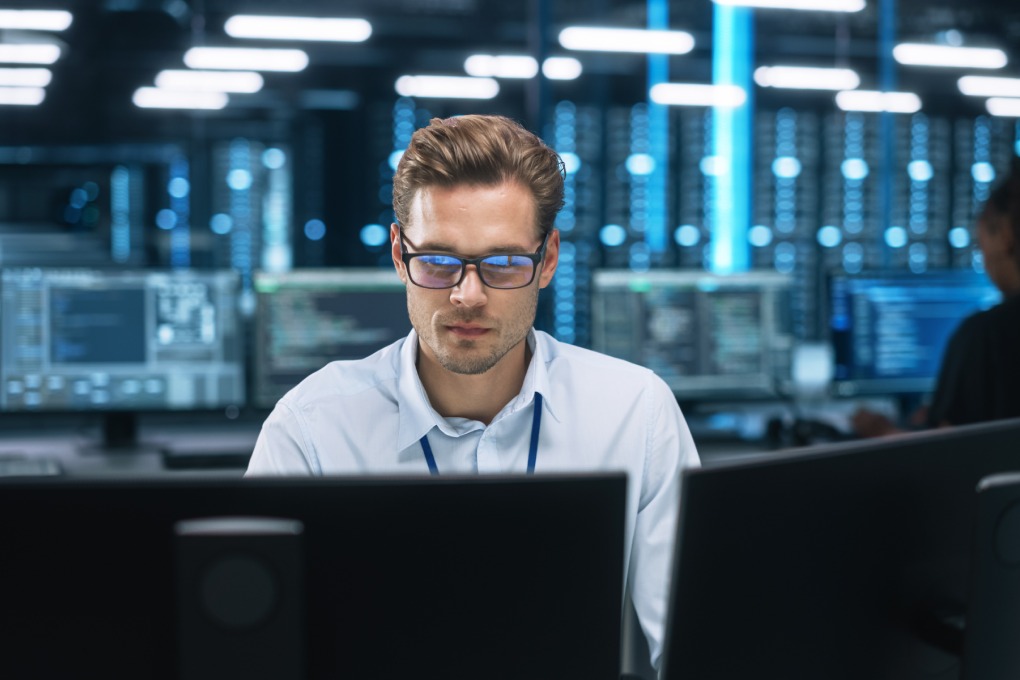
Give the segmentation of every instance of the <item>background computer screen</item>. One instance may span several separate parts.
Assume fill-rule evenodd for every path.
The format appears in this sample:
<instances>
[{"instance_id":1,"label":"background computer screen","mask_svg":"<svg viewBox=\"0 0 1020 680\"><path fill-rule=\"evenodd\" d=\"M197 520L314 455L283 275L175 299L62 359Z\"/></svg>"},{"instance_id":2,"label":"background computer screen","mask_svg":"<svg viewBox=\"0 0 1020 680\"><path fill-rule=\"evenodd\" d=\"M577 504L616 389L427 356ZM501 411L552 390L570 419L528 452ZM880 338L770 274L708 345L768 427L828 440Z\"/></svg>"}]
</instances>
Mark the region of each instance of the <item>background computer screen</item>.
<instances>
[{"instance_id":1,"label":"background computer screen","mask_svg":"<svg viewBox=\"0 0 1020 680\"><path fill-rule=\"evenodd\" d=\"M254 406L268 408L305 377L334 360L361 359L406 335L411 329L407 311L405 289L395 271L382 269L307 269L278 274L258 272L255 279L257 299L254 357L252 375L252 401Z\"/></svg>"},{"instance_id":2,"label":"background computer screen","mask_svg":"<svg viewBox=\"0 0 1020 680\"><path fill-rule=\"evenodd\" d=\"M6 411L149 411L206 409L244 404L244 366L238 310L238 276L228 271L163 271L76 269L10 268L2 270L2 335L0 369L0 407Z\"/></svg>"},{"instance_id":3,"label":"background computer screen","mask_svg":"<svg viewBox=\"0 0 1020 680\"><path fill-rule=\"evenodd\" d=\"M963 319L974 312L991 307L1001 300L1001 294L985 275L969 270L942 270L915 274L910 272L845 274L831 276L829 283L829 317L834 356L834 390L838 396L921 393L933 390L945 346L952 333Z\"/></svg>"},{"instance_id":4,"label":"background computer screen","mask_svg":"<svg viewBox=\"0 0 1020 680\"><path fill-rule=\"evenodd\" d=\"M788 379L791 342L789 315L789 278L778 273L760 272L726 276L687 271L653 271L641 273L621 270L602 270L593 276L593 349L646 366L663 378L680 398L701 398L775 395L778 385Z\"/></svg>"}]
</instances>

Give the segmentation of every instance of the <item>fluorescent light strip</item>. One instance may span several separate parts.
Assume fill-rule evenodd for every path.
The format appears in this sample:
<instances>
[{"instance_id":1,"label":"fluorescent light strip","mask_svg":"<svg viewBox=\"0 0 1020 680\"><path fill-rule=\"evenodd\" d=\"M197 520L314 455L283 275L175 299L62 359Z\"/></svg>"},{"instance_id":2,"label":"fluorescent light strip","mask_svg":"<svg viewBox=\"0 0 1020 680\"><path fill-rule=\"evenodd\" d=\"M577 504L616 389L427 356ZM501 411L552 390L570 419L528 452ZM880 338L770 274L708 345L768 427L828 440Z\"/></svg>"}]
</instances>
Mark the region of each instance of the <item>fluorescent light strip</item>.
<instances>
[{"instance_id":1,"label":"fluorescent light strip","mask_svg":"<svg viewBox=\"0 0 1020 680\"><path fill-rule=\"evenodd\" d=\"M914 43L900 43L893 48L893 55L896 61L904 65L962 68L976 68L997 69L1006 66L1008 62L1007 56L1002 50L995 48L980 48Z\"/></svg>"},{"instance_id":2,"label":"fluorescent light strip","mask_svg":"<svg viewBox=\"0 0 1020 680\"><path fill-rule=\"evenodd\" d=\"M857 88L861 80L855 71L848 69L780 66L762 66L754 71L754 80L759 86L766 87L797 89L830 90L851 90Z\"/></svg>"},{"instance_id":3,"label":"fluorescent light strip","mask_svg":"<svg viewBox=\"0 0 1020 680\"><path fill-rule=\"evenodd\" d=\"M135 105L141 108L181 109L216 110L224 108L229 100L226 94L219 92L187 92L173 91L152 87L141 87L136 90L133 96L133 101Z\"/></svg>"},{"instance_id":4,"label":"fluorescent light strip","mask_svg":"<svg viewBox=\"0 0 1020 680\"><path fill-rule=\"evenodd\" d=\"M535 77L538 72L538 65L536 60L529 56L499 55L476 54L468 57L463 65L469 76L480 77L514 78L527 79Z\"/></svg>"},{"instance_id":5,"label":"fluorescent light strip","mask_svg":"<svg viewBox=\"0 0 1020 680\"><path fill-rule=\"evenodd\" d=\"M196 47L188 50L184 56L184 63L191 69L217 69L251 71L297 72L305 69L308 64L308 57L305 51L294 49L230 48Z\"/></svg>"},{"instance_id":6,"label":"fluorescent light strip","mask_svg":"<svg viewBox=\"0 0 1020 680\"><path fill-rule=\"evenodd\" d=\"M863 10L866 5L865 0L712 0L716 5L768 9L780 9L814 11L843 12L857 12Z\"/></svg>"},{"instance_id":7,"label":"fluorescent light strip","mask_svg":"<svg viewBox=\"0 0 1020 680\"><path fill-rule=\"evenodd\" d=\"M559 42L565 48L575 50L667 54L686 54L694 48L694 39L691 34L681 31L674 31L586 27L568 27L559 33Z\"/></svg>"},{"instance_id":8,"label":"fluorescent light strip","mask_svg":"<svg viewBox=\"0 0 1020 680\"><path fill-rule=\"evenodd\" d=\"M59 32L67 29L73 21L73 15L69 12L61 10L0 10L0 29L8 29L50 31Z\"/></svg>"},{"instance_id":9,"label":"fluorescent light strip","mask_svg":"<svg viewBox=\"0 0 1020 680\"><path fill-rule=\"evenodd\" d=\"M746 92L740 87L733 85L721 85L666 83L662 83L652 86L649 95L652 101L658 104L680 106L710 106L722 108L735 108L745 104L747 97Z\"/></svg>"},{"instance_id":10,"label":"fluorescent light strip","mask_svg":"<svg viewBox=\"0 0 1020 680\"><path fill-rule=\"evenodd\" d=\"M61 51L59 46L52 44L0 44L0 63L42 64L47 65L56 62L60 57Z\"/></svg>"},{"instance_id":11,"label":"fluorescent light strip","mask_svg":"<svg viewBox=\"0 0 1020 680\"><path fill-rule=\"evenodd\" d=\"M578 78L581 74L583 69L580 61L571 57L549 57L543 62L542 71L546 78L553 80L572 80Z\"/></svg>"},{"instance_id":12,"label":"fluorescent light strip","mask_svg":"<svg viewBox=\"0 0 1020 680\"><path fill-rule=\"evenodd\" d=\"M363 19L298 17L282 16L236 15L226 21L224 31L232 37L242 38L339 42L364 42L372 33L371 23Z\"/></svg>"},{"instance_id":13,"label":"fluorescent light strip","mask_svg":"<svg viewBox=\"0 0 1020 680\"><path fill-rule=\"evenodd\" d=\"M258 73L250 71L206 71L184 70L164 70L157 74L154 82L159 89L198 92L253 93L261 90L264 84L262 76Z\"/></svg>"},{"instance_id":14,"label":"fluorescent light strip","mask_svg":"<svg viewBox=\"0 0 1020 680\"><path fill-rule=\"evenodd\" d=\"M0 86L17 87L45 87L52 81L52 73L48 69L38 68L0 68Z\"/></svg>"},{"instance_id":15,"label":"fluorescent light strip","mask_svg":"<svg viewBox=\"0 0 1020 680\"><path fill-rule=\"evenodd\" d=\"M1020 98L1010 98L994 97L987 100L986 105L987 110L992 116L1005 117L1020 118Z\"/></svg>"},{"instance_id":16,"label":"fluorescent light strip","mask_svg":"<svg viewBox=\"0 0 1020 680\"><path fill-rule=\"evenodd\" d=\"M45 99L46 93L43 88L29 87L0 87L0 105L8 105L33 106L41 104Z\"/></svg>"},{"instance_id":17,"label":"fluorescent light strip","mask_svg":"<svg viewBox=\"0 0 1020 680\"><path fill-rule=\"evenodd\" d=\"M397 79L395 86L396 92L402 96L413 97L438 98L492 99L499 93L499 85L497 81L491 78L420 75L406 75Z\"/></svg>"},{"instance_id":18,"label":"fluorescent light strip","mask_svg":"<svg viewBox=\"0 0 1020 680\"><path fill-rule=\"evenodd\" d=\"M921 109L921 100L916 94L905 92L887 92L856 90L838 92L835 98L837 106L844 111L907 113L913 113Z\"/></svg>"},{"instance_id":19,"label":"fluorescent light strip","mask_svg":"<svg viewBox=\"0 0 1020 680\"><path fill-rule=\"evenodd\" d=\"M958 87L961 93L971 96L992 97L1020 97L1020 78L1013 78L978 76L963 76L958 81Z\"/></svg>"}]
</instances>

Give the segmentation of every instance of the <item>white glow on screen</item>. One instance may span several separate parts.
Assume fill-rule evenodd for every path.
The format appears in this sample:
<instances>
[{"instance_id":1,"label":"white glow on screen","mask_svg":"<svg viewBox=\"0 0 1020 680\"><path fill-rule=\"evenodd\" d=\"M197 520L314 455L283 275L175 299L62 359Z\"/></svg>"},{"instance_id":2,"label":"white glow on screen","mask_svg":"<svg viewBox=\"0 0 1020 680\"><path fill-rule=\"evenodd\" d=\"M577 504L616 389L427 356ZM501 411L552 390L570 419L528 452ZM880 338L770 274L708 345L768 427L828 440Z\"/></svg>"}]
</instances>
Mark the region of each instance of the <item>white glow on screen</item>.
<instances>
[{"instance_id":1,"label":"white glow on screen","mask_svg":"<svg viewBox=\"0 0 1020 680\"><path fill-rule=\"evenodd\" d=\"M580 61L571 57L549 57L543 62L542 71L546 78L553 80L573 80L579 77L582 73L583 69Z\"/></svg>"},{"instance_id":2,"label":"white glow on screen","mask_svg":"<svg viewBox=\"0 0 1020 680\"><path fill-rule=\"evenodd\" d=\"M1020 98L989 98L986 103L986 109L992 116L1020 118Z\"/></svg>"},{"instance_id":3,"label":"white glow on screen","mask_svg":"<svg viewBox=\"0 0 1020 680\"><path fill-rule=\"evenodd\" d=\"M905 92L885 92L858 90L853 90L836 93L836 103L839 108L845 111L906 113L914 113L921 109L921 100L916 94Z\"/></svg>"},{"instance_id":4,"label":"white glow on screen","mask_svg":"<svg viewBox=\"0 0 1020 680\"><path fill-rule=\"evenodd\" d=\"M0 86L15 87L45 87L52 81L52 73L48 69L38 68L0 68Z\"/></svg>"},{"instance_id":5,"label":"white glow on screen","mask_svg":"<svg viewBox=\"0 0 1020 680\"><path fill-rule=\"evenodd\" d=\"M229 100L226 94L219 92L186 92L167 90L154 87L143 87L137 89L132 97L135 105L141 108L216 110L224 108Z\"/></svg>"},{"instance_id":6,"label":"white glow on screen","mask_svg":"<svg viewBox=\"0 0 1020 680\"><path fill-rule=\"evenodd\" d=\"M559 33L559 42L563 47L574 50L665 54L686 54L694 48L694 38L690 33L678 31L631 29L575 26L566 28Z\"/></svg>"},{"instance_id":7,"label":"white glow on screen","mask_svg":"<svg viewBox=\"0 0 1020 680\"><path fill-rule=\"evenodd\" d=\"M73 21L73 15L69 12L61 10L0 10L0 29L8 29L50 31L59 32L67 29Z\"/></svg>"},{"instance_id":8,"label":"white glow on screen","mask_svg":"<svg viewBox=\"0 0 1020 680\"><path fill-rule=\"evenodd\" d=\"M44 89L36 87L0 87L0 105L33 106L41 104L45 99L46 94Z\"/></svg>"},{"instance_id":9,"label":"white glow on screen","mask_svg":"<svg viewBox=\"0 0 1020 680\"><path fill-rule=\"evenodd\" d=\"M1020 97L1020 78L1013 78L982 76L963 76L958 81L958 87L961 93L971 96L992 97Z\"/></svg>"},{"instance_id":10,"label":"white glow on screen","mask_svg":"<svg viewBox=\"0 0 1020 680\"><path fill-rule=\"evenodd\" d=\"M659 104L679 106L711 106L723 108L735 108L744 104L747 97L746 92L740 87L733 85L720 85L669 83L660 83L652 87L650 91L650 97L652 101Z\"/></svg>"},{"instance_id":11,"label":"white glow on screen","mask_svg":"<svg viewBox=\"0 0 1020 680\"><path fill-rule=\"evenodd\" d=\"M413 97L440 98L493 99L499 92L499 85L497 81L491 78L483 78L425 75L406 75L398 78L395 84L395 91L402 96Z\"/></svg>"},{"instance_id":12,"label":"white glow on screen","mask_svg":"<svg viewBox=\"0 0 1020 680\"><path fill-rule=\"evenodd\" d=\"M250 71L207 71L185 70L164 70L157 74L155 81L156 86L162 89L203 92L254 93L262 89L264 81L260 74Z\"/></svg>"},{"instance_id":13,"label":"white glow on screen","mask_svg":"<svg viewBox=\"0 0 1020 680\"><path fill-rule=\"evenodd\" d=\"M857 88L861 82L857 73L851 69L808 67L776 66L762 66L754 71L754 80L759 86L766 87L797 89L840 90L851 90Z\"/></svg>"},{"instance_id":14,"label":"white glow on screen","mask_svg":"<svg viewBox=\"0 0 1020 680\"><path fill-rule=\"evenodd\" d=\"M188 49L184 56L184 62L189 68L196 69L295 72L305 69L308 64L308 56L303 50L291 49L249 48L201 47Z\"/></svg>"},{"instance_id":15,"label":"white glow on screen","mask_svg":"<svg viewBox=\"0 0 1020 680\"><path fill-rule=\"evenodd\" d=\"M769 9L781 9L811 11L846 12L858 12L865 8L866 4L865 0L713 0L714 3L723 6L730 6Z\"/></svg>"},{"instance_id":16,"label":"white glow on screen","mask_svg":"<svg viewBox=\"0 0 1020 680\"><path fill-rule=\"evenodd\" d=\"M538 74L538 62L530 56L477 54L468 57L464 64L465 71L468 75L476 77L488 77L530 79Z\"/></svg>"},{"instance_id":17,"label":"white glow on screen","mask_svg":"<svg viewBox=\"0 0 1020 680\"><path fill-rule=\"evenodd\" d=\"M60 47L54 44L0 44L0 63L49 64L56 62L61 56Z\"/></svg>"},{"instance_id":18,"label":"white glow on screen","mask_svg":"<svg viewBox=\"0 0 1020 680\"><path fill-rule=\"evenodd\" d=\"M1004 67L1008 62L1007 55L999 48L982 48L916 43L902 43L894 47L893 54L896 61L905 65L959 68L977 68L996 69Z\"/></svg>"}]
</instances>

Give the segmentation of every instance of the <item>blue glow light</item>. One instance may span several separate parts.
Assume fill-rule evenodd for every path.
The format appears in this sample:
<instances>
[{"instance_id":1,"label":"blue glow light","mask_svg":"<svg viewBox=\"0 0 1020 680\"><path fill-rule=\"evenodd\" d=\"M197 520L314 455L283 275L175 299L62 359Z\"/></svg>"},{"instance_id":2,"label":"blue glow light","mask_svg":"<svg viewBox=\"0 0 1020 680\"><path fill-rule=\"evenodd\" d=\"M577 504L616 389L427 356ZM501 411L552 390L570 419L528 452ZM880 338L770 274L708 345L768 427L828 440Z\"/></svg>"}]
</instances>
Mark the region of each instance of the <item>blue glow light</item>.
<instances>
[{"instance_id":1,"label":"blue glow light","mask_svg":"<svg viewBox=\"0 0 1020 680\"><path fill-rule=\"evenodd\" d=\"M868 176L869 172L868 164L862 158L847 158L841 165L841 171L844 177L849 180L863 180Z\"/></svg>"},{"instance_id":2,"label":"blue glow light","mask_svg":"<svg viewBox=\"0 0 1020 680\"><path fill-rule=\"evenodd\" d=\"M927 182L932 179L934 172L931 163L925 160L914 160L909 163L907 169L908 174L912 180L919 182Z\"/></svg>"},{"instance_id":3,"label":"blue glow light","mask_svg":"<svg viewBox=\"0 0 1020 680\"><path fill-rule=\"evenodd\" d=\"M171 230L177 225L177 215L173 210L164 208L158 211L155 217L156 226L161 229L166 230Z\"/></svg>"},{"instance_id":4,"label":"blue glow light","mask_svg":"<svg viewBox=\"0 0 1020 680\"><path fill-rule=\"evenodd\" d=\"M764 225L755 225L748 231L748 239L752 246L759 247L764 247L769 245L773 239L773 234L771 229Z\"/></svg>"},{"instance_id":5,"label":"blue glow light","mask_svg":"<svg viewBox=\"0 0 1020 680\"><path fill-rule=\"evenodd\" d=\"M674 239L678 245L685 247L691 247L697 245L701 238L701 233L697 226L688 224L679 226L674 233Z\"/></svg>"},{"instance_id":6,"label":"blue glow light","mask_svg":"<svg viewBox=\"0 0 1020 680\"><path fill-rule=\"evenodd\" d=\"M326 231L326 225L322 220L316 219L311 219L304 226L304 233L307 238L312 241L318 241L324 238Z\"/></svg>"},{"instance_id":7,"label":"blue glow light","mask_svg":"<svg viewBox=\"0 0 1020 680\"><path fill-rule=\"evenodd\" d=\"M626 229L617 224L609 224L602 227L599 233L600 242L608 247L617 247L621 245L626 241L627 235Z\"/></svg>"},{"instance_id":8,"label":"blue glow light","mask_svg":"<svg viewBox=\"0 0 1020 680\"><path fill-rule=\"evenodd\" d=\"M626 161L626 169L631 175L642 176L650 175L654 172L656 165L655 160L651 155L644 153L634 153L629 156Z\"/></svg>"},{"instance_id":9,"label":"blue glow light","mask_svg":"<svg viewBox=\"0 0 1020 680\"><path fill-rule=\"evenodd\" d=\"M69 204L72 208L79 209L83 208L88 201L88 196L86 191L81 188L77 188L73 190L72 189L69 200Z\"/></svg>"},{"instance_id":10,"label":"blue glow light","mask_svg":"<svg viewBox=\"0 0 1020 680\"><path fill-rule=\"evenodd\" d=\"M826 225L819 229L816 235L818 243L824 247L831 248L837 247L842 241L842 232L838 227L831 225Z\"/></svg>"},{"instance_id":11,"label":"blue glow light","mask_svg":"<svg viewBox=\"0 0 1020 680\"><path fill-rule=\"evenodd\" d=\"M227 176L227 183L230 188L235 191L245 191L251 188L253 180L252 174L249 170L241 168L231 169Z\"/></svg>"},{"instance_id":12,"label":"blue glow light","mask_svg":"<svg viewBox=\"0 0 1020 680\"><path fill-rule=\"evenodd\" d=\"M996 172L994 167L988 162L976 162L972 165L971 172L974 181L980 183L990 183L994 181L996 177Z\"/></svg>"},{"instance_id":13,"label":"blue glow light","mask_svg":"<svg viewBox=\"0 0 1020 680\"><path fill-rule=\"evenodd\" d=\"M210 218L210 230L215 233L221 235L229 234L233 227L233 220L230 215L223 213L217 213Z\"/></svg>"},{"instance_id":14,"label":"blue glow light","mask_svg":"<svg viewBox=\"0 0 1020 680\"><path fill-rule=\"evenodd\" d=\"M180 199L186 197L190 192L190 184L186 178L182 177L174 177L168 182L167 191L170 196Z\"/></svg>"},{"instance_id":15,"label":"blue glow light","mask_svg":"<svg viewBox=\"0 0 1020 680\"><path fill-rule=\"evenodd\" d=\"M720 177L726 175L728 171L728 163L726 157L716 156L704 156L699 163L699 168L703 175L707 177Z\"/></svg>"},{"instance_id":16,"label":"blue glow light","mask_svg":"<svg viewBox=\"0 0 1020 680\"><path fill-rule=\"evenodd\" d=\"M906 245L908 241L908 233L902 226L892 226L887 228L884 234L885 243L892 248L900 248Z\"/></svg>"},{"instance_id":17,"label":"blue glow light","mask_svg":"<svg viewBox=\"0 0 1020 680\"><path fill-rule=\"evenodd\" d=\"M960 249L967 248L971 242L970 234L967 228L963 227L955 227L950 230L948 234L949 242L952 247Z\"/></svg>"},{"instance_id":18,"label":"blue glow light","mask_svg":"<svg viewBox=\"0 0 1020 680\"><path fill-rule=\"evenodd\" d=\"M389 232L382 224L368 224L363 227L360 232L360 238L363 244L368 247L379 247L383 245L388 241ZM307 224L306 226L306 235L307 233Z\"/></svg>"},{"instance_id":19,"label":"blue glow light","mask_svg":"<svg viewBox=\"0 0 1020 680\"><path fill-rule=\"evenodd\" d=\"M282 150L278 148L268 148L261 154L261 161L264 167L271 170L277 170L282 168L286 162L286 153Z\"/></svg>"},{"instance_id":20,"label":"blue glow light","mask_svg":"<svg viewBox=\"0 0 1020 680\"><path fill-rule=\"evenodd\" d=\"M565 152L560 155L564 165L564 171L569 175L575 174L581 168L581 162L580 158L576 153L570 152ZM653 161L653 167L654 165L654 159Z\"/></svg>"},{"instance_id":21,"label":"blue glow light","mask_svg":"<svg viewBox=\"0 0 1020 680\"><path fill-rule=\"evenodd\" d=\"M797 158L789 156L782 156L775 159L772 164L772 172L777 178L786 179L793 179L799 176L802 170L802 164Z\"/></svg>"},{"instance_id":22,"label":"blue glow light","mask_svg":"<svg viewBox=\"0 0 1020 680\"><path fill-rule=\"evenodd\" d=\"M389 155L388 159L388 163L392 170L396 171L400 160L405 152L404 150L395 150Z\"/></svg>"}]
</instances>

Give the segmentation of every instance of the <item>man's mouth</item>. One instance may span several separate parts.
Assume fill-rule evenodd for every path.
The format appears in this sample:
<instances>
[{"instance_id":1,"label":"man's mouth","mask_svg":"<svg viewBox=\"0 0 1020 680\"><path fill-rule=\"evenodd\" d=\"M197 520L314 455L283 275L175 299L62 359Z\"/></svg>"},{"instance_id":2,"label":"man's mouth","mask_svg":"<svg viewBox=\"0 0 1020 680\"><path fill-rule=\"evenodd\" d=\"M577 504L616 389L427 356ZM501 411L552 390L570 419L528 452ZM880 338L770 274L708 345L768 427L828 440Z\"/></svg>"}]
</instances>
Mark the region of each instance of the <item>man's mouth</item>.
<instances>
[{"instance_id":1,"label":"man's mouth","mask_svg":"<svg viewBox=\"0 0 1020 680\"><path fill-rule=\"evenodd\" d=\"M478 338L488 333L491 329L481 326L470 324L452 324L445 327L454 335L463 338Z\"/></svg>"}]
</instances>

